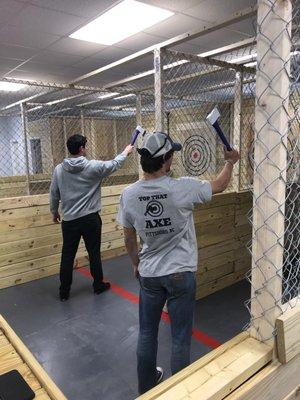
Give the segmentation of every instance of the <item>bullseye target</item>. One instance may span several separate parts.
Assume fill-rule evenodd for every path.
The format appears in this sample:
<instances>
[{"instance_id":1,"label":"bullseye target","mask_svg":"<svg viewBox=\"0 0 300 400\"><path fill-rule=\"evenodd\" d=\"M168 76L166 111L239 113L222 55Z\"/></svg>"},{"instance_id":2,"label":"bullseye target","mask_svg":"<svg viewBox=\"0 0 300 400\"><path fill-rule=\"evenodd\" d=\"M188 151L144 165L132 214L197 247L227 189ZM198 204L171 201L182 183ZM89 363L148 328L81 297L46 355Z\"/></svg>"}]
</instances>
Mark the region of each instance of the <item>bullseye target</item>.
<instances>
[{"instance_id":1,"label":"bullseye target","mask_svg":"<svg viewBox=\"0 0 300 400\"><path fill-rule=\"evenodd\" d=\"M212 151L209 142L204 138L198 135L193 135L188 138L183 145L181 156L183 165L185 169L190 175L197 176L205 173L208 169L211 164L212 156Z\"/></svg>"},{"instance_id":2,"label":"bullseye target","mask_svg":"<svg viewBox=\"0 0 300 400\"><path fill-rule=\"evenodd\" d=\"M157 201L150 201L147 205L145 214L144 214L145 216L148 215L152 217L159 217L163 212L163 207L161 203Z\"/></svg>"}]
</instances>

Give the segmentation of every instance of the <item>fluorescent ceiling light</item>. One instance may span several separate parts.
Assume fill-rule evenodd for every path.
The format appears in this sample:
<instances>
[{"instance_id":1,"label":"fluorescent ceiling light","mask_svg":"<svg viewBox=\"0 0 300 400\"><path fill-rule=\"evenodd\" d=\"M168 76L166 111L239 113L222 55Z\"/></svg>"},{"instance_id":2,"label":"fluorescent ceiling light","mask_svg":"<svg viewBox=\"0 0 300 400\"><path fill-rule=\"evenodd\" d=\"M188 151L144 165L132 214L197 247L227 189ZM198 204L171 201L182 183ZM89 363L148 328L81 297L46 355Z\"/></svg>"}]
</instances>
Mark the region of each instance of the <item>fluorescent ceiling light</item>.
<instances>
[{"instance_id":1,"label":"fluorescent ceiling light","mask_svg":"<svg viewBox=\"0 0 300 400\"><path fill-rule=\"evenodd\" d=\"M257 54L255 53L246 55L236 58L232 59L227 62L231 63L238 63L250 60L254 60L257 56Z\"/></svg>"},{"instance_id":2,"label":"fluorescent ceiling light","mask_svg":"<svg viewBox=\"0 0 300 400\"><path fill-rule=\"evenodd\" d=\"M248 63L244 64L244 66L249 67L254 66L258 63L255 60L257 56L257 53L253 53L253 54L242 56L238 58L230 60L229 63L237 63L249 60L254 60ZM299 51L294 51L289 54L292 56L299 54Z\"/></svg>"},{"instance_id":3,"label":"fluorescent ceiling light","mask_svg":"<svg viewBox=\"0 0 300 400\"><path fill-rule=\"evenodd\" d=\"M132 107L125 107L120 110L122 111L129 111L133 112L136 111L136 108Z\"/></svg>"},{"instance_id":4,"label":"fluorescent ceiling light","mask_svg":"<svg viewBox=\"0 0 300 400\"><path fill-rule=\"evenodd\" d=\"M117 92L113 93L112 91L112 93L108 93L97 97L100 99L104 99L113 97L117 95L119 95L119 93Z\"/></svg>"},{"instance_id":5,"label":"fluorescent ceiling light","mask_svg":"<svg viewBox=\"0 0 300 400\"><path fill-rule=\"evenodd\" d=\"M243 65L246 67L252 67L257 65L257 61L252 61L254 62L250 62Z\"/></svg>"},{"instance_id":6,"label":"fluorescent ceiling light","mask_svg":"<svg viewBox=\"0 0 300 400\"><path fill-rule=\"evenodd\" d=\"M30 112L35 111L44 107L40 105L41 106L37 106L27 110L27 112Z\"/></svg>"},{"instance_id":7,"label":"fluorescent ceiling light","mask_svg":"<svg viewBox=\"0 0 300 400\"><path fill-rule=\"evenodd\" d=\"M137 96L134 94L128 94L120 96L114 98L114 100L116 100L130 97Z\"/></svg>"},{"instance_id":8,"label":"fluorescent ceiling light","mask_svg":"<svg viewBox=\"0 0 300 400\"><path fill-rule=\"evenodd\" d=\"M13 92L18 91L22 89L27 86L26 84L22 84L9 82L1 82L0 80L0 91L4 91Z\"/></svg>"},{"instance_id":9,"label":"fluorescent ceiling light","mask_svg":"<svg viewBox=\"0 0 300 400\"><path fill-rule=\"evenodd\" d=\"M164 66L163 67L164 70L170 69L170 68L179 66L180 65L185 64L189 62L188 60L182 59L183 60L179 60L175 62L168 64Z\"/></svg>"},{"instance_id":10,"label":"fluorescent ceiling light","mask_svg":"<svg viewBox=\"0 0 300 400\"><path fill-rule=\"evenodd\" d=\"M72 34L69 36L72 38L107 45L112 45L121 41L162 21L175 14L174 13L164 9L132 0L124 0L94 20Z\"/></svg>"}]
</instances>

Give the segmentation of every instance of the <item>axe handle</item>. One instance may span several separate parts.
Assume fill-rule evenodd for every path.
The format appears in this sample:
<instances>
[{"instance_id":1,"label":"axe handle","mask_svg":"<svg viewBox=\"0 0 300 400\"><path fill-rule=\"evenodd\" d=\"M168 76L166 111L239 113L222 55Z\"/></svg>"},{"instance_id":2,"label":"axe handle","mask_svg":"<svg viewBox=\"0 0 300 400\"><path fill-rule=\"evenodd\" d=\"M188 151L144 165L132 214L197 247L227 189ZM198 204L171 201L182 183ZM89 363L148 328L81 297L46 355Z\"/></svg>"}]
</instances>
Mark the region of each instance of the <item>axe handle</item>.
<instances>
[{"instance_id":1,"label":"axe handle","mask_svg":"<svg viewBox=\"0 0 300 400\"><path fill-rule=\"evenodd\" d=\"M132 135L132 138L130 144L133 146L135 143L140 133L140 132L139 130L135 130Z\"/></svg>"},{"instance_id":2,"label":"axe handle","mask_svg":"<svg viewBox=\"0 0 300 400\"><path fill-rule=\"evenodd\" d=\"M227 151L232 151L232 149L223 132L218 123L216 123L212 125L216 131L221 140L226 147Z\"/></svg>"}]
</instances>

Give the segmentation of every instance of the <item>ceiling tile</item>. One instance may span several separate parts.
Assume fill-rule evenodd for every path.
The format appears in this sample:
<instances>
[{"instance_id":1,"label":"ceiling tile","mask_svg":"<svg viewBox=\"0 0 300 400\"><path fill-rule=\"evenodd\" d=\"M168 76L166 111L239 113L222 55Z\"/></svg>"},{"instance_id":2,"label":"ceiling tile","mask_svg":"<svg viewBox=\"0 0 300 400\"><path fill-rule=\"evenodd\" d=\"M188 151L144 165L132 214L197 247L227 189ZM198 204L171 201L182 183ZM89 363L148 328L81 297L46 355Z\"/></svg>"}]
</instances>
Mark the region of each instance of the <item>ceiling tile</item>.
<instances>
[{"instance_id":1,"label":"ceiling tile","mask_svg":"<svg viewBox=\"0 0 300 400\"><path fill-rule=\"evenodd\" d=\"M1 57L0 58L0 66L1 70L10 70L16 67L22 63L22 61L20 60L12 59Z\"/></svg>"},{"instance_id":2,"label":"ceiling tile","mask_svg":"<svg viewBox=\"0 0 300 400\"><path fill-rule=\"evenodd\" d=\"M120 42L117 43L118 47L120 47L124 49L132 50L132 52L135 52L141 50L145 48L161 42L165 40L165 38L163 37L151 35L143 32L141 32L136 34L131 37Z\"/></svg>"},{"instance_id":3,"label":"ceiling tile","mask_svg":"<svg viewBox=\"0 0 300 400\"><path fill-rule=\"evenodd\" d=\"M25 46L41 49L47 47L56 41L60 38L60 36L46 33L42 32L37 33L35 30L27 29L21 29L15 26L6 26L0 30L0 43L7 43L16 45Z\"/></svg>"},{"instance_id":4,"label":"ceiling tile","mask_svg":"<svg viewBox=\"0 0 300 400\"><path fill-rule=\"evenodd\" d=\"M257 32L256 33L257 25L257 21L256 17L255 17L230 25L229 30L234 31L240 32L251 37L255 37Z\"/></svg>"},{"instance_id":5,"label":"ceiling tile","mask_svg":"<svg viewBox=\"0 0 300 400\"><path fill-rule=\"evenodd\" d=\"M43 72L29 72L21 70L16 70L6 76L13 78L34 81L41 81L45 83L64 83L68 81L67 77L63 77L59 75L50 74Z\"/></svg>"},{"instance_id":6,"label":"ceiling tile","mask_svg":"<svg viewBox=\"0 0 300 400\"><path fill-rule=\"evenodd\" d=\"M26 60L33 56L33 55L37 53L38 50L26 47L13 45L4 44L0 44L0 57L5 57L9 58L22 60Z\"/></svg>"},{"instance_id":7,"label":"ceiling tile","mask_svg":"<svg viewBox=\"0 0 300 400\"><path fill-rule=\"evenodd\" d=\"M26 6L26 4L12 0L1 0L0 3L0 25L1 27L9 23L11 19L20 13Z\"/></svg>"},{"instance_id":8,"label":"ceiling tile","mask_svg":"<svg viewBox=\"0 0 300 400\"><path fill-rule=\"evenodd\" d=\"M22 29L27 29L28 26L33 27L37 31L49 33L57 35L65 35L71 33L85 23L86 19L61 12L35 6L29 5L21 14L12 19L11 24L18 27Z\"/></svg>"},{"instance_id":9,"label":"ceiling tile","mask_svg":"<svg viewBox=\"0 0 300 400\"><path fill-rule=\"evenodd\" d=\"M232 0L206 0L191 8L185 9L184 13L193 16L209 22L214 22L225 19L225 18L238 11L257 4L257 0L238 0L240 1Z\"/></svg>"},{"instance_id":10,"label":"ceiling tile","mask_svg":"<svg viewBox=\"0 0 300 400\"><path fill-rule=\"evenodd\" d=\"M192 45L189 43L183 43L172 47L171 50L179 51L180 52L184 52L192 54L198 54L199 52L199 46Z\"/></svg>"},{"instance_id":11,"label":"ceiling tile","mask_svg":"<svg viewBox=\"0 0 300 400\"><path fill-rule=\"evenodd\" d=\"M112 69L111 70L114 74L118 74L120 76L120 80L126 77L153 69L153 56L154 55L150 54L138 60L134 60L128 63L126 63Z\"/></svg>"},{"instance_id":12,"label":"ceiling tile","mask_svg":"<svg viewBox=\"0 0 300 400\"><path fill-rule=\"evenodd\" d=\"M95 43L79 40L67 37L61 39L57 42L49 47L48 50L52 50L68 54L79 55L77 56L87 57L100 51L106 48L106 46Z\"/></svg>"},{"instance_id":13,"label":"ceiling tile","mask_svg":"<svg viewBox=\"0 0 300 400\"><path fill-rule=\"evenodd\" d=\"M125 57L129 56L129 55L134 53L134 51L127 49L122 48L115 46L110 46L105 49L93 55L90 58L97 61L99 65L105 65L118 60Z\"/></svg>"},{"instance_id":14,"label":"ceiling tile","mask_svg":"<svg viewBox=\"0 0 300 400\"><path fill-rule=\"evenodd\" d=\"M31 4L32 3L38 6L47 8L79 16L91 18L96 17L101 13L102 13L108 8L112 6L117 1L113 0L87 0L89 1L78 0L31 0Z\"/></svg>"},{"instance_id":15,"label":"ceiling tile","mask_svg":"<svg viewBox=\"0 0 300 400\"><path fill-rule=\"evenodd\" d=\"M193 30L201 30L208 23L198 19L187 16L181 15L178 14L168 19L161 24L157 24L157 26L152 27L145 30L146 33L155 34L167 38L172 38L176 36L187 32Z\"/></svg>"},{"instance_id":16,"label":"ceiling tile","mask_svg":"<svg viewBox=\"0 0 300 400\"><path fill-rule=\"evenodd\" d=\"M40 52L33 57L31 61L38 63L40 63L46 65L51 65L60 67L61 66L70 66L83 60L83 57L82 57L75 55L66 54L47 50L43 50L45 51Z\"/></svg>"},{"instance_id":17,"label":"ceiling tile","mask_svg":"<svg viewBox=\"0 0 300 400\"><path fill-rule=\"evenodd\" d=\"M192 40L188 43L194 46L199 50L198 53L210 50L234 43L239 41L245 39L245 35L239 32L235 32L228 29L224 29L215 31L208 34Z\"/></svg>"},{"instance_id":18,"label":"ceiling tile","mask_svg":"<svg viewBox=\"0 0 300 400\"><path fill-rule=\"evenodd\" d=\"M25 63L19 68L19 70L40 74L38 73L56 74L60 74L62 70L62 67L57 65L42 64L30 61Z\"/></svg>"}]
</instances>

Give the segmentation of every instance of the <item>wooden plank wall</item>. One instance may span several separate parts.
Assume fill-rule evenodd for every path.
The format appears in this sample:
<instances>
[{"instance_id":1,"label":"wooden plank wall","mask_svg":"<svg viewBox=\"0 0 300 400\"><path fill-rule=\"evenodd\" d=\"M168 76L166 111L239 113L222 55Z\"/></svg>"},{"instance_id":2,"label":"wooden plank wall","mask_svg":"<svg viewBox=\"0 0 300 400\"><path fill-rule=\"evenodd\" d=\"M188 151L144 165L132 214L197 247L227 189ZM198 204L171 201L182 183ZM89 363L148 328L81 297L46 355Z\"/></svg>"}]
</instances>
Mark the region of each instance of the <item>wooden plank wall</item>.
<instances>
[{"instance_id":1,"label":"wooden plank wall","mask_svg":"<svg viewBox=\"0 0 300 400\"><path fill-rule=\"evenodd\" d=\"M280 362L284 364L290 361L300 353L300 303L293 308L294 309L289 310L282 315L276 320L277 338L277 346L278 358Z\"/></svg>"},{"instance_id":2,"label":"wooden plank wall","mask_svg":"<svg viewBox=\"0 0 300 400\"><path fill-rule=\"evenodd\" d=\"M62 244L60 225L53 224L49 210L49 203L48 194L34 196L0 199L0 288L8 287L55 274L59 272L60 255ZM104 259L111 258L125 253L122 228L116 224L116 215L120 192L124 186L102 188L102 218L103 222L102 249ZM77 259L86 255L82 242L78 252Z\"/></svg>"},{"instance_id":3,"label":"wooden plank wall","mask_svg":"<svg viewBox=\"0 0 300 400\"><path fill-rule=\"evenodd\" d=\"M0 288L11 286L58 273L62 243L60 226L52 223L49 211L49 205L48 194L36 196L0 199ZM197 298L203 297L243 279L245 273L250 267L250 257L245 247L245 243L249 240L251 231L245 215L251 206L249 193L216 195L211 203L195 208L195 225L198 238L200 259L197 277L198 281ZM123 231L116 221L120 193L125 185L106 187L102 188L102 210L101 214L103 222L102 249L103 259L111 258L124 254ZM81 242L76 261L76 266L87 266L88 262L83 244Z\"/></svg>"},{"instance_id":4,"label":"wooden plank wall","mask_svg":"<svg viewBox=\"0 0 300 400\"><path fill-rule=\"evenodd\" d=\"M199 263L197 275L197 298L201 298L233 284L245 278L245 273L251 269L251 258L246 246L251 237L251 227L248 221L247 215L252 205L250 192L243 192L241 193L227 193L214 196L213 200L209 203L196 208L194 217L199 249Z\"/></svg>"},{"instance_id":5,"label":"wooden plank wall","mask_svg":"<svg viewBox=\"0 0 300 400\"><path fill-rule=\"evenodd\" d=\"M3 198L21 196L25 196L27 193L27 180L26 176L22 175L6 177L0 177L0 199ZM44 194L44 192L48 192L51 178L51 174L35 174L30 176L30 192L34 191L36 194L42 190Z\"/></svg>"},{"instance_id":6,"label":"wooden plank wall","mask_svg":"<svg viewBox=\"0 0 300 400\"><path fill-rule=\"evenodd\" d=\"M207 354L138 398L140 400L222 400L235 389L245 382L269 362L272 358L272 348L252 338L245 331Z\"/></svg>"}]
</instances>

